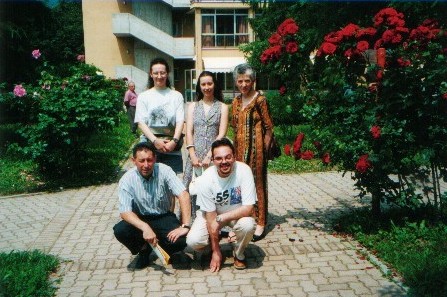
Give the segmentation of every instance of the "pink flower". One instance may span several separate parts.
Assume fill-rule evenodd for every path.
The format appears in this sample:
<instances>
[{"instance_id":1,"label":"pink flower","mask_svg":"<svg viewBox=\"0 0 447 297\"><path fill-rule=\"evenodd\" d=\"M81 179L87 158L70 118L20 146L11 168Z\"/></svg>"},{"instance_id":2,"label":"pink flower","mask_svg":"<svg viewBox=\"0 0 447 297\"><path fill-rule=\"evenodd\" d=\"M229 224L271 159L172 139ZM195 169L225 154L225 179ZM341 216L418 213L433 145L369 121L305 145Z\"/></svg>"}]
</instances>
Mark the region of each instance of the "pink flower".
<instances>
[{"instance_id":1,"label":"pink flower","mask_svg":"<svg viewBox=\"0 0 447 297\"><path fill-rule=\"evenodd\" d=\"M301 158L304 160L309 160L313 158L314 157L314 153L312 151L308 150L307 150L301 154Z\"/></svg>"},{"instance_id":2,"label":"pink flower","mask_svg":"<svg viewBox=\"0 0 447 297\"><path fill-rule=\"evenodd\" d=\"M85 55L78 55L77 57L77 61L81 62L85 62Z\"/></svg>"},{"instance_id":3,"label":"pink flower","mask_svg":"<svg viewBox=\"0 0 447 297\"><path fill-rule=\"evenodd\" d=\"M370 131L373 137L374 138L376 139L380 137L381 133L381 127L376 125L371 127Z\"/></svg>"},{"instance_id":4,"label":"pink flower","mask_svg":"<svg viewBox=\"0 0 447 297\"><path fill-rule=\"evenodd\" d=\"M282 95L284 95L287 91L286 87L283 85L279 88L279 93Z\"/></svg>"},{"instance_id":5,"label":"pink flower","mask_svg":"<svg viewBox=\"0 0 447 297\"><path fill-rule=\"evenodd\" d=\"M292 54L298 51L298 44L295 42L288 42L286 45L286 51L291 54Z\"/></svg>"},{"instance_id":6,"label":"pink flower","mask_svg":"<svg viewBox=\"0 0 447 297\"><path fill-rule=\"evenodd\" d=\"M360 173L365 173L368 169L372 167L372 165L370 161L368 159L368 154L367 154L360 156L360 157L356 164L356 170Z\"/></svg>"},{"instance_id":7,"label":"pink flower","mask_svg":"<svg viewBox=\"0 0 447 297\"><path fill-rule=\"evenodd\" d=\"M41 55L41 54L39 49L36 49L32 51L32 54L33 58L38 59Z\"/></svg>"},{"instance_id":8,"label":"pink flower","mask_svg":"<svg viewBox=\"0 0 447 297\"><path fill-rule=\"evenodd\" d=\"M329 164L331 162L329 153L326 152L323 156L322 158L322 162L325 164Z\"/></svg>"},{"instance_id":9,"label":"pink flower","mask_svg":"<svg viewBox=\"0 0 447 297\"><path fill-rule=\"evenodd\" d=\"M20 83L19 85L15 85L14 92L13 90L14 95L18 97L22 97L26 95L27 94L25 89Z\"/></svg>"}]
</instances>

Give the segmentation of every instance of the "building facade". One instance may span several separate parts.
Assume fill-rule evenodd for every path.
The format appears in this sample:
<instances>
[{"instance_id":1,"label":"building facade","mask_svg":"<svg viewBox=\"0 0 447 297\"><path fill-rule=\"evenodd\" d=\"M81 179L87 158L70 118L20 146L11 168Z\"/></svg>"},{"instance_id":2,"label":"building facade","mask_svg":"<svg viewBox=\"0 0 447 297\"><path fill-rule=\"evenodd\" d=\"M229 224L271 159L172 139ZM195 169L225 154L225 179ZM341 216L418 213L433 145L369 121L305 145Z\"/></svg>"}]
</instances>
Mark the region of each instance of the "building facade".
<instances>
[{"instance_id":1,"label":"building facade","mask_svg":"<svg viewBox=\"0 0 447 297\"><path fill-rule=\"evenodd\" d=\"M232 72L235 66L246 61L238 46L253 40L253 33L247 21L253 16L250 6L240 1L226 0L215 1L211 0L190 0L136 1L110 0L96 1L82 0L86 62L93 64L104 71L105 76L116 78L127 78L134 81L138 94L147 88L149 64L154 57L166 58L171 68L170 79L176 89L183 93L185 101L192 101L195 95L196 77L204 70L215 72L227 98L232 98L234 94L234 87Z\"/></svg>"}]
</instances>

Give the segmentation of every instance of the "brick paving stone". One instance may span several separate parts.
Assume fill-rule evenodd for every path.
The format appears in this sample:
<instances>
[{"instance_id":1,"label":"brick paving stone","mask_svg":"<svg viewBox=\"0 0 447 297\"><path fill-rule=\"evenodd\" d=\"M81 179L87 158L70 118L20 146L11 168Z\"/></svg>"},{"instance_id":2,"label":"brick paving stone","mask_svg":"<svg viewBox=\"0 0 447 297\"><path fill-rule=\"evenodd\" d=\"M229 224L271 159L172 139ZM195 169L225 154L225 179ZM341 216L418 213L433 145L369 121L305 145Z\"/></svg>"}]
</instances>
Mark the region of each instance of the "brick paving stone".
<instances>
[{"instance_id":1,"label":"brick paving stone","mask_svg":"<svg viewBox=\"0 0 447 297\"><path fill-rule=\"evenodd\" d=\"M127 270L127 265L135 258L114 238L112 227L120 220L117 207L118 184L114 183L107 185L87 187L53 193L15 197L0 198L0 251L39 249L63 258L60 270L62 277L56 296L224 296L405 296L405 291L396 284L385 278L380 271L367 261L360 261L356 252L357 244L350 239L333 236L330 226L330 219L350 209L368 204L368 200L358 201L351 178L335 172L292 175L269 175L269 224L266 238L249 246L247 250L248 269L240 272L232 267L232 257L226 257L222 271L211 274L208 270L208 264L195 260L191 264L191 269L174 269L170 266L164 268L158 260L145 270L132 272ZM223 249L231 255L231 247L227 244Z\"/></svg>"}]
</instances>

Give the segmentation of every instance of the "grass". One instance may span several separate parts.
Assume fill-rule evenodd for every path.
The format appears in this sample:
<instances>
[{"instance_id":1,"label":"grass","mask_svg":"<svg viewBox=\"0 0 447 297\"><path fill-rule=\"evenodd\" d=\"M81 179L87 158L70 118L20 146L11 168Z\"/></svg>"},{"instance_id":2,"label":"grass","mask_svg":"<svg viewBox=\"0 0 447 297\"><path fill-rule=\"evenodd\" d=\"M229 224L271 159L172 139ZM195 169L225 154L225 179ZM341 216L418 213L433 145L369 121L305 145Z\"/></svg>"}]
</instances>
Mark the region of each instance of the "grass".
<instances>
[{"instance_id":1,"label":"grass","mask_svg":"<svg viewBox=\"0 0 447 297\"><path fill-rule=\"evenodd\" d=\"M378 257L390 265L402 278L403 283L408 286L410 296L447 296L447 225L445 221L434 221L427 218L427 208L411 212L404 212L400 210L391 211L379 218L372 216L369 209L359 209L340 218L335 226L335 230L352 234L356 240Z\"/></svg>"},{"instance_id":2,"label":"grass","mask_svg":"<svg viewBox=\"0 0 447 297\"><path fill-rule=\"evenodd\" d=\"M50 255L46 255L36 250L37 251L27 251L19 252L15 251L8 253L0 253L0 296L41 297L50 296L54 296L56 290L55 283L59 279L50 277L55 272L60 263L57 257Z\"/></svg>"},{"instance_id":3,"label":"grass","mask_svg":"<svg viewBox=\"0 0 447 297\"><path fill-rule=\"evenodd\" d=\"M119 163L123 160L127 159L129 149L135 140L134 136L130 133L127 118L123 112L120 116L120 124L111 131L96 134L90 141L89 147L84 158L78 162L83 172L73 172L73 176L45 176L40 173L36 164L31 161L26 159L14 152L8 151L5 149L10 139L17 140L19 139L14 132L17 127L14 125L0 125L0 131L1 135L5 135L0 141L0 195L7 195L40 191L45 190L56 190L61 188L67 188L92 185L113 181L116 177L119 170Z\"/></svg>"}]
</instances>

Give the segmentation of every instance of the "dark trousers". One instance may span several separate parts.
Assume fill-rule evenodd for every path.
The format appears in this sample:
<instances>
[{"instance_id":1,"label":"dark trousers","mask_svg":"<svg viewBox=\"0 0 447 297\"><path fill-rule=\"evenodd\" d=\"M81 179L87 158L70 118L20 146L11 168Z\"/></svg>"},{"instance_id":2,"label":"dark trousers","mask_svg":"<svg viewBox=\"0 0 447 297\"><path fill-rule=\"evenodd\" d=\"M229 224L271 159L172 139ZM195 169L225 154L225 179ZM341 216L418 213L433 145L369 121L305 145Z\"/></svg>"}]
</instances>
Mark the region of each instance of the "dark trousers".
<instances>
[{"instance_id":1,"label":"dark trousers","mask_svg":"<svg viewBox=\"0 0 447 297\"><path fill-rule=\"evenodd\" d=\"M134 122L134 121L135 116L136 108L135 106L130 106L128 107L127 108L127 113L130 126L131 132L135 134L137 130L138 124Z\"/></svg>"},{"instance_id":2,"label":"dark trousers","mask_svg":"<svg viewBox=\"0 0 447 297\"><path fill-rule=\"evenodd\" d=\"M149 225L155 233L159 242L159 245L170 255L183 250L186 246L186 236L179 237L176 242L170 242L167 237L169 232L179 227L180 223L175 214L170 212L166 214L154 216L138 216L144 221L149 224ZM118 241L128 248L133 255L138 254L146 242L143 238L143 234L141 230L123 220L116 224L113 228L114 234Z\"/></svg>"}]
</instances>

